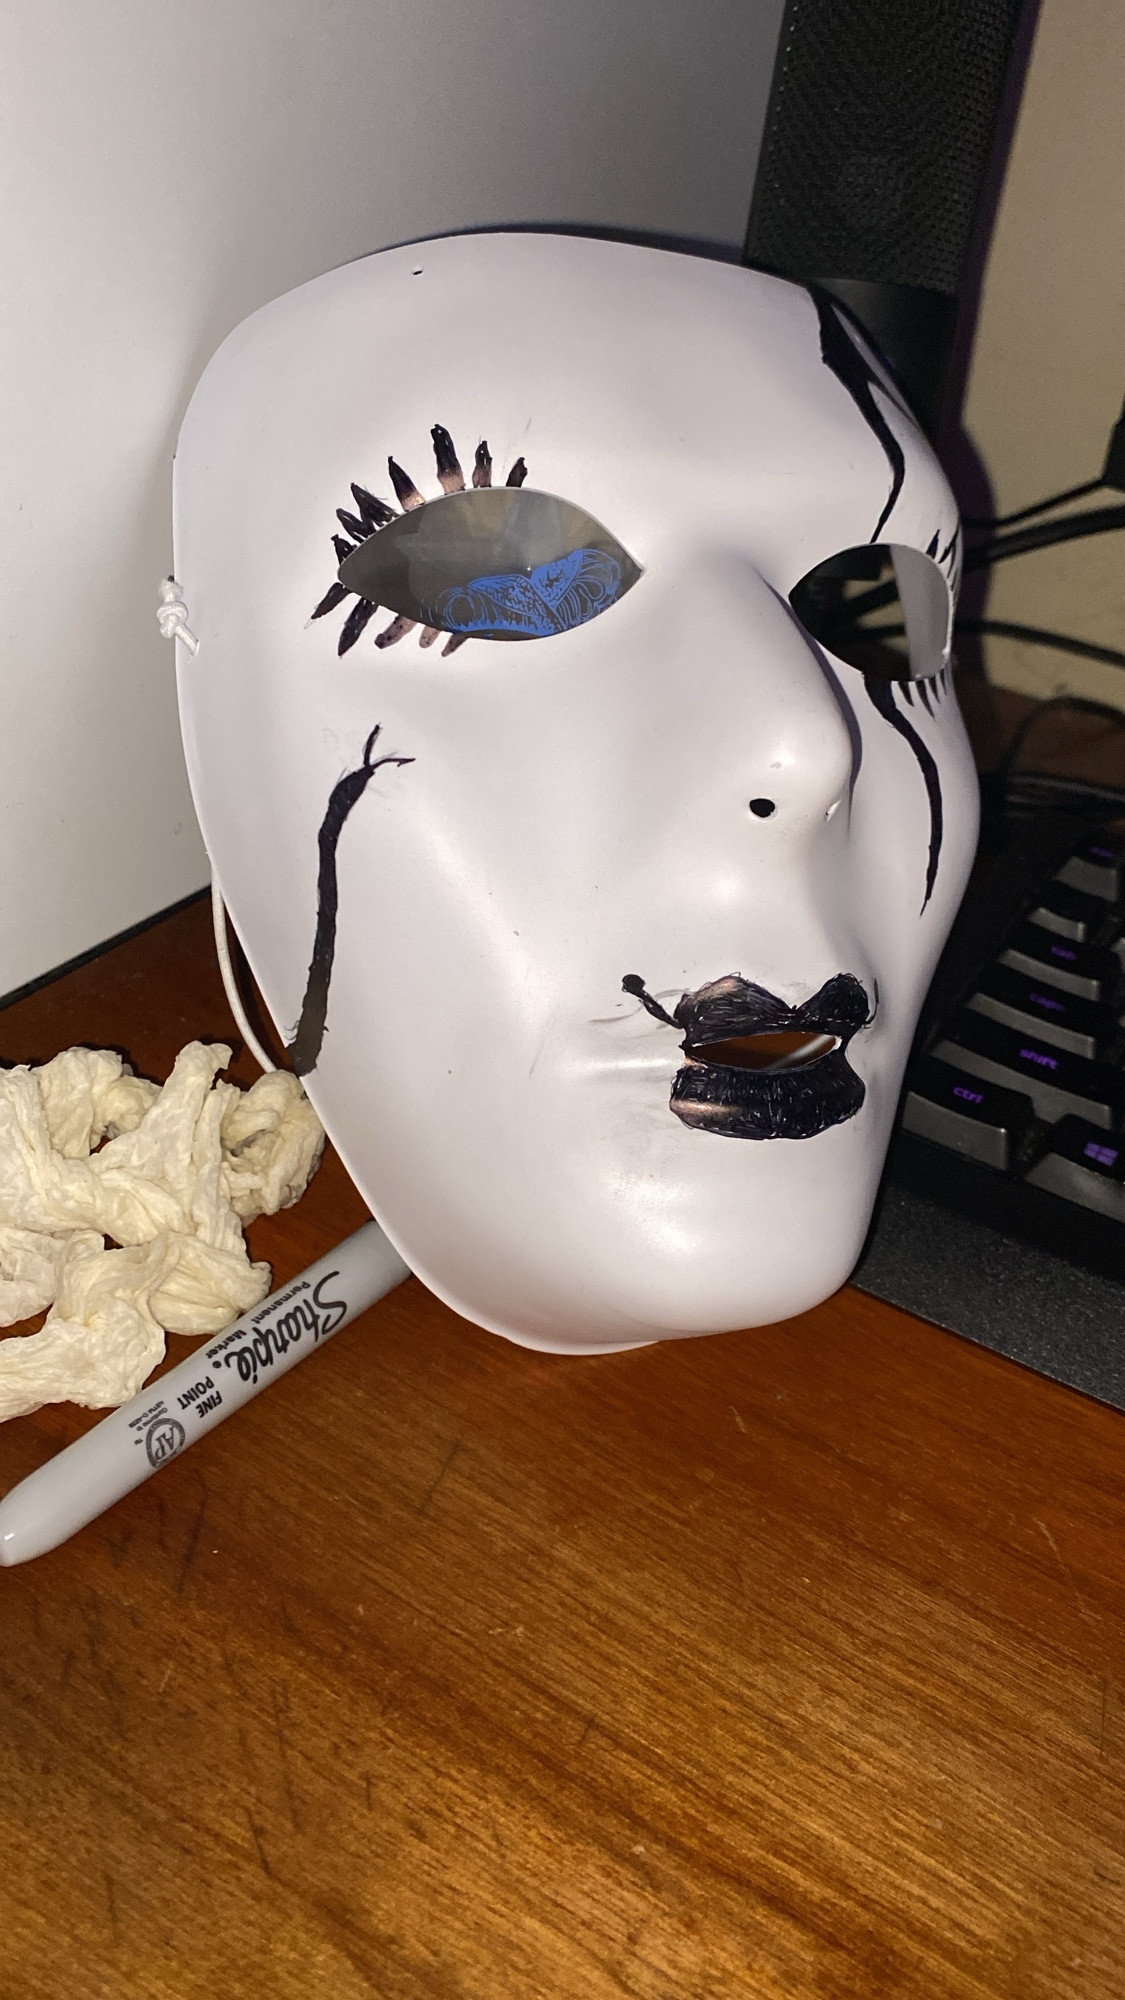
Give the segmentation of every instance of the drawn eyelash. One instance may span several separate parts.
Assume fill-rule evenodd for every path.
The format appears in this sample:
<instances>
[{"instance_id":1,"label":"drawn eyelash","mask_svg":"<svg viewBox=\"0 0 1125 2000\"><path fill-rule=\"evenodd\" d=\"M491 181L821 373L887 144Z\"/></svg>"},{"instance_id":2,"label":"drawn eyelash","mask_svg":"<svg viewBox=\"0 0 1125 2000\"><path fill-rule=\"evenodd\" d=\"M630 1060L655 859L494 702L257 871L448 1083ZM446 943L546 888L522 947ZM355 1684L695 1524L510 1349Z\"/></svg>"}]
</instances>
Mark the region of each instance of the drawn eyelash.
<instances>
[{"instance_id":1,"label":"drawn eyelash","mask_svg":"<svg viewBox=\"0 0 1125 2000\"><path fill-rule=\"evenodd\" d=\"M401 513L357 483L350 483L356 512L338 507L336 517L349 539L333 533L332 539L339 566L375 534L406 513L413 512L428 504L410 476L390 455L387 468ZM438 479L445 496L465 489L465 478L449 431L437 424L431 430ZM380 605L360 596L349 612L340 633L337 652L341 658L356 644ZM476 446L471 487L477 491L491 489L493 463L486 439ZM311 613L313 621L331 613L356 594L348 585L336 579ZM396 643L419 621L408 621L398 614L374 641L380 651ZM523 456L516 459L507 476L506 485L514 490L523 486L528 470ZM455 633L450 636L441 656L447 657L464 644L470 633ZM425 648L434 645L440 628L424 626L419 643Z\"/></svg>"},{"instance_id":2,"label":"drawn eyelash","mask_svg":"<svg viewBox=\"0 0 1125 2000\"><path fill-rule=\"evenodd\" d=\"M528 468L522 456L515 461L502 488L492 488L492 458L485 439L476 448L469 488L449 430L436 424L431 431L441 498L429 503L393 456L387 465L401 513L354 483L351 492L359 513L341 507L336 516L349 539L333 534L339 576L311 615L319 619L354 596L337 644L341 656L353 647L380 605L395 615L374 641L379 650L391 647L420 625L420 647L429 649L442 631L448 635L443 658L473 637L494 641L542 638L573 630L609 609L636 582L642 571L613 535L584 510L553 494L525 487Z\"/></svg>"}]
</instances>

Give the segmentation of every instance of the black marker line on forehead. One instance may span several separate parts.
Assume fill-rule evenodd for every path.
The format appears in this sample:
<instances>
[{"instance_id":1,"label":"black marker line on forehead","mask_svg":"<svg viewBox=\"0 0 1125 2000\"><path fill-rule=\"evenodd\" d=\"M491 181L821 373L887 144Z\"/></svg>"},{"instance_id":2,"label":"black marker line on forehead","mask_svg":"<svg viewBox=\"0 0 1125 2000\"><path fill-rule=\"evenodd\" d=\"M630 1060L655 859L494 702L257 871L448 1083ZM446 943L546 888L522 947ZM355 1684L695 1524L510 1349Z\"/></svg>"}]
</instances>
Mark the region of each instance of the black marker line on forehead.
<instances>
[{"instance_id":1,"label":"black marker line on forehead","mask_svg":"<svg viewBox=\"0 0 1125 2000\"><path fill-rule=\"evenodd\" d=\"M884 451L891 473L890 493L869 540L877 542L902 490L905 477L905 457L902 446L878 404L873 393L875 386L889 393L851 333L845 320L828 293L815 286L809 288L818 315L821 358L851 397L864 420Z\"/></svg>"}]
</instances>

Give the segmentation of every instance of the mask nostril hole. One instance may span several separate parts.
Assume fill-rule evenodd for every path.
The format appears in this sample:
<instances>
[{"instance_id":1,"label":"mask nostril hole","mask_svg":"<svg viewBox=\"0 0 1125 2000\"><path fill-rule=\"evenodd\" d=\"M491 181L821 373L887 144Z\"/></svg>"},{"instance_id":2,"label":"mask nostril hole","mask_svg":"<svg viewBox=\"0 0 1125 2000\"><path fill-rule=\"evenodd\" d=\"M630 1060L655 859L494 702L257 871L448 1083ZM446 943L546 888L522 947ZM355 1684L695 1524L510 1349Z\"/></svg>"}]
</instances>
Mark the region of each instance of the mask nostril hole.
<instances>
[{"instance_id":1,"label":"mask nostril hole","mask_svg":"<svg viewBox=\"0 0 1125 2000\"><path fill-rule=\"evenodd\" d=\"M773 816L777 809L774 801L764 797L757 797L749 800L749 810L756 817L763 819Z\"/></svg>"}]
</instances>

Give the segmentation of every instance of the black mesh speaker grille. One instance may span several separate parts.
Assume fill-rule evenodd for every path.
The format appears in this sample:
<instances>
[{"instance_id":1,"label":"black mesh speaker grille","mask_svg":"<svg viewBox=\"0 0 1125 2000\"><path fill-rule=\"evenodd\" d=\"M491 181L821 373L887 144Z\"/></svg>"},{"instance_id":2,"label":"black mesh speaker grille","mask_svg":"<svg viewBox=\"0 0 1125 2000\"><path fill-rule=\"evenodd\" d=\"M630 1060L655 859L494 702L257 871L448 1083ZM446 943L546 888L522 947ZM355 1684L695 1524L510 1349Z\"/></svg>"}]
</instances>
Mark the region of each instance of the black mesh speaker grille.
<instances>
[{"instance_id":1,"label":"black mesh speaker grille","mask_svg":"<svg viewBox=\"0 0 1125 2000\"><path fill-rule=\"evenodd\" d=\"M746 242L746 260L793 277L851 279L927 288L950 294L957 289L993 137L1021 0L787 0Z\"/></svg>"}]
</instances>

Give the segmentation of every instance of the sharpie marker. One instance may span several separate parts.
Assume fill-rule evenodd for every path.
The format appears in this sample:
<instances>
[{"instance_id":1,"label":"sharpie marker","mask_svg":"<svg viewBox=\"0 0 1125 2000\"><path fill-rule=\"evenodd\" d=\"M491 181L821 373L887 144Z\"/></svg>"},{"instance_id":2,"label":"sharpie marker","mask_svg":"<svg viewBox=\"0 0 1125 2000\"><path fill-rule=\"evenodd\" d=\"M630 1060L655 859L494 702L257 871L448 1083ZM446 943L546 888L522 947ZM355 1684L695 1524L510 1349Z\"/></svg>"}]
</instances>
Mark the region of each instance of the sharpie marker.
<instances>
[{"instance_id":1,"label":"sharpie marker","mask_svg":"<svg viewBox=\"0 0 1125 2000\"><path fill-rule=\"evenodd\" d=\"M108 1416L13 1489L0 1504L0 1565L14 1566L56 1548L320 1346L337 1331L412 1274L373 1220L219 1335L197 1347L186 1360Z\"/></svg>"}]
</instances>

